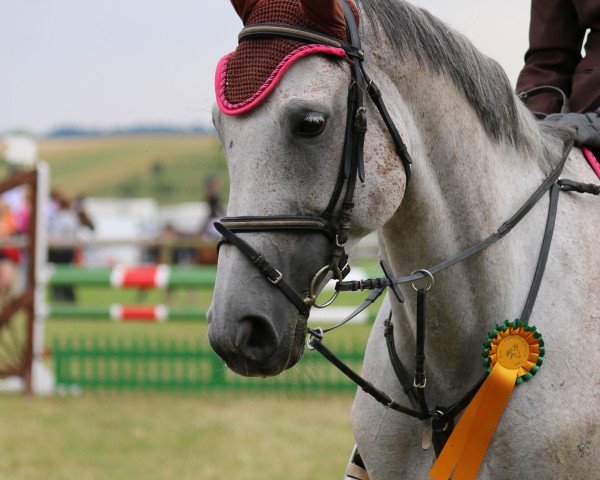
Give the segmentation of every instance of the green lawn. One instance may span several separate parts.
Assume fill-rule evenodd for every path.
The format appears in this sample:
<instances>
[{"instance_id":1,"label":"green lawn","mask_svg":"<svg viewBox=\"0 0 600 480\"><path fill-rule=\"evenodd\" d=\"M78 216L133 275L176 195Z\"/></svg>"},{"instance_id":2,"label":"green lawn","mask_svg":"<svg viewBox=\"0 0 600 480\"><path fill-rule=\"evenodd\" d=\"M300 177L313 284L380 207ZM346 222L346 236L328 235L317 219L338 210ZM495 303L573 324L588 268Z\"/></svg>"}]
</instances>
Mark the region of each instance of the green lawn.
<instances>
[{"instance_id":1,"label":"green lawn","mask_svg":"<svg viewBox=\"0 0 600 480\"><path fill-rule=\"evenodd\" d=\"M353 442L349 419L353 394L328 395L301 391L291 393L279 384L267 382L272 386L258 392L175 394L137 393L105 391L99 393L87 392L80 396L33 398L9 395L0 395L0 477L13 480L132 479L278 480L334 479L342 476ZM46 341L49 346L54 339L68 336L85 337L189 339L199 338L206 342L206 322L147 324L115 324L109 321L50 320L47 324ZM88 288L78 288L79 302L101 305L116 302L137 303L137 291ZM364 346L371 325L350 325L332 334L327 343L333 348L341 343L354 342ZM176 291L171 305L204 307L210 302L210 292ZM311 381L309 367L301 364L285 374ZM144 302L150 304L163 300L161 291L150 291ZM363 294L341 303L355 303Z\"/></svg>"},{"instance_id":2,"label":"green lawn","mask_svg":"<svg viewBox=\"0 0 600 480\"><path fill-rule=\"evenodd\" d=\"M349 422L352 395L304 398L269 395L235 397L231 395L164 396L156 395L106 394L97 396L38 398L31 399L12 396L0 396L1 421L0 426L0 477L12 480L83 480L184 479L225 480L232 479L255 480L333 479L340 478L353 443Z\"/></svg>"}]
</instances>

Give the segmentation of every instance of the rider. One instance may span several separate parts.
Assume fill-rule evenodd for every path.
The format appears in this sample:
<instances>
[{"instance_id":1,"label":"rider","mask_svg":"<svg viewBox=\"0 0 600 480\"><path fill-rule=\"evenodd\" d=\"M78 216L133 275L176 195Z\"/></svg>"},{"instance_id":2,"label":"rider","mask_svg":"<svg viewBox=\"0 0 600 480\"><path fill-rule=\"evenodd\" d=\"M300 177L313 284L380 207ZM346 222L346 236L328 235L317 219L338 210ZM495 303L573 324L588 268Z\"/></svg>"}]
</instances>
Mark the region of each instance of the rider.
<instances>
[{"instance_id":1,"label":"rider","mask_svg":"<svg viewBox=\"0 0 600 480\"><path fill-rule=\"evenodd\" d=\"M539 116L549 115L548 120L560 122L576 129L577 133L575 144L583 149L583 153L595 172L600 178L600 164L597 159L600 158L600 0L532 0L530 31L530 46L525 55L525 63L517 82L517 93L526 92L536 87L549 86L556 89L539 92L523 98L529 108ZM567 98L563 97L558 89L562 90ZM585 57L581 56L585 48ZM568 100L569 106L563 105Z\"/></svg>"},{"instance_id":2,"label":"rider","mask_svg":"<svg viewBox=\"0 0 600 480\"><path fill-rule=\"evenodd\" d=\"M548 85L560 88L569 98L571 111L582 113L597 111L600 107L600 0L532 0L530 31L530 46L525 56L525 65L517 81L517 92L524 92L535 87ZM531 98L528 102L528 106L532 111L548 114L561 112L562 98L555 93L544 93ZM582 58L582 48L585 48L586 55Z\"/></svg>"}]
</instances>

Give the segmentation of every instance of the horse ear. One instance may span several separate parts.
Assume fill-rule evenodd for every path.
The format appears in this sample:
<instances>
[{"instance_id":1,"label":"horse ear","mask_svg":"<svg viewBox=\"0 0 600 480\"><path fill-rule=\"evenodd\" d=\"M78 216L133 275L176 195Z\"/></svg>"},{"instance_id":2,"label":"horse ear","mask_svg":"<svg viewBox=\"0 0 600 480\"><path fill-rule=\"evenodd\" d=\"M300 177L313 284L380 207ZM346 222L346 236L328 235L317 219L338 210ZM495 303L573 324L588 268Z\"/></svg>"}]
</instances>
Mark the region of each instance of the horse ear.
<instances>
[{"instance_id":1,"label":"horse ear","mask_svg":"<svg viewBox=\"0 0 600 480\"><path fill-rule=\"evenodd\" d=\"M231 0L232 5L244 23L246 22L251 13L255 6L258 2L258 0Z\"/></svg>"},{"instance_id":2,"label":"horse ear","mask_svg":"<svg viewBox=\"0 0 600 480\"><path fill-rule=\"evenodd\" d=\"M346 27L345 17L339 0L301 0L303 7L304 13L308 19L315 23L324 27L328 30L344 30Z\"/></svg>"}]
</instances>

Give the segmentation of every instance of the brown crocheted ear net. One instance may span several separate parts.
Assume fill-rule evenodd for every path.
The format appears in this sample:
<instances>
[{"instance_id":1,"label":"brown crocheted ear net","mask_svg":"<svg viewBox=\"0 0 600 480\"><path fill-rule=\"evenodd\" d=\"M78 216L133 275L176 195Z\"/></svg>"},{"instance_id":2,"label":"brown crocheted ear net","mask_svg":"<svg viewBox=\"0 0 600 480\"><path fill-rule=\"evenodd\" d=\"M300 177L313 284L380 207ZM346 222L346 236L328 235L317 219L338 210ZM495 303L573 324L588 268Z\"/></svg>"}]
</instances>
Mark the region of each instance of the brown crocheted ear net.
<instances>
[{"instance_id":1,"label":"brown crocheted ear net","mask_svg":"<svg viewBox=\"0 0 600 480\"><path fill-rule=\"evenodd\" d=\"M218 105L223 112L232 115L244 113L258 105L273 89L283 74L293 62L309 54L324 54L340 57L346 57L343 49L278 38L242 40L234 52L224 57L219 64L216 74L215 85ZM347 41L347 33L345 27L326 27L310 20L305 16L301 0L258 0L245 22L245 26L262 23L293 25L313 30ZM353 3L349 3L358 19L358 13Z\"/></svg>"}]
</instances>

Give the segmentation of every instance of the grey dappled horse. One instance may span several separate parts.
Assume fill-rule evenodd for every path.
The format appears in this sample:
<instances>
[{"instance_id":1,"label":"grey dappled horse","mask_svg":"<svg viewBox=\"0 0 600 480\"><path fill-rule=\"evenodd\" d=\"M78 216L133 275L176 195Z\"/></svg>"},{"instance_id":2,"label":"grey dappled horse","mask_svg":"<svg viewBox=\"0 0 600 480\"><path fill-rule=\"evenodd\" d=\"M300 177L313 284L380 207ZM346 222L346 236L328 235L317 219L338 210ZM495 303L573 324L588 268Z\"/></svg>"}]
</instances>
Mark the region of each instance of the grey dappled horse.
<instances>
[{"instance_id":1,"label":"grey dappled horse","mask_svg":"<svg viewBox=\"0 0 600 480\"><path fill-rule=\"evenodd\" d=\"M390 112L414 160L413 177L407 189L404 168L372 103L367 100L369 127L365 143L366 182L357 184L348 250L371 231L378 231L381 256L397 275L436 264L490 235L523 204L559 161L570 132L538 122L516 98L502 69L475 49L469 41L426 12L400 0L363 0L359 6L366 69L382 90ZM598 205L595 197L564 193L560 197L557 223L546 272L530 322L544 334L546 354L544 366L532 381L516 387L478 474L481 479L536 478L600 479L600 262ZM315 55L297 61L265 101L246 115L228 116L215 107L213 118L226 154L231 183L227 216L270 215L319 215L326 207L337 178L344 139L350 66L343 61ZM493 324L518 317L531 284L546 220L548 201L546 195L508 236L488 249L439 274L429 295L427 334L427 398L444 406L456 400L481 376L481 344ZM271 377L294 365L302 357L307 321L294 305L258 271L236 247L225 243L221 248L213 302L209 314L209 339L230 369L242 375ZM359 390L352 411L353 432L372 480L426 478L434 459L432 450L421 449L421 422L385 408ZM405 304L388 295L374 324L365 355L363 376L396 399L403 400L403 393L392 370L383 335L383 321L392 310L396 345L405 366L414 364L415 295L404 286ZM243 233L243 237L253 248L267 256L296 291L303 292L316 272L329 261L330 245L324 235L292 232ZM320 136L297 137L289 126L308 109L327 121ZM576 148L565 165L564 176L590 183L596 180Z\"/></svg>"}]
</instances>

